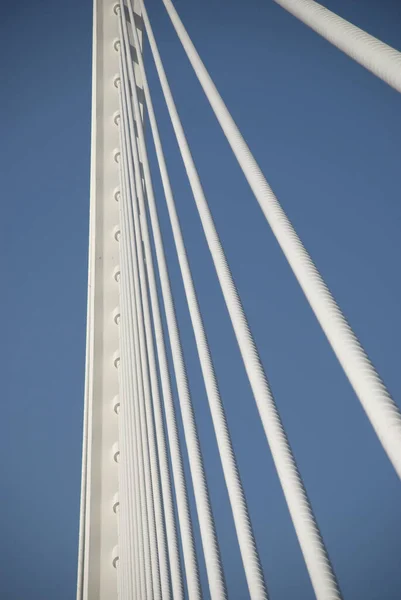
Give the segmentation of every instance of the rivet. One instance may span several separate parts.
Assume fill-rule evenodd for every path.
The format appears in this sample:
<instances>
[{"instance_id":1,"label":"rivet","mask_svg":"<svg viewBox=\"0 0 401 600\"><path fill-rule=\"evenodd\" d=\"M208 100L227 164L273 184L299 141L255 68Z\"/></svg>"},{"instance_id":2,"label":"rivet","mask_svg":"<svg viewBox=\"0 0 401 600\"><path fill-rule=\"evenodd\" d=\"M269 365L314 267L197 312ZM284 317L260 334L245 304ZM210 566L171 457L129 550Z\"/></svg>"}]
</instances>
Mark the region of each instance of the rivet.
<instances>
[{"instance_id":1,"label":"rivet","mask_svg":"<svg viewBox=\"0 0 401 600\"><path fill-rule=\"evenodd\" d=\"M114 86L118 89L120 85L121 81L120 76L117 74L114 78L113 82Z\"/></svg>"},{"instance_id":2,"label":"rivet","mask_svg":"<svg viewBox=\"0 0 401 600\"><path fill-rule=\"evenodd\" d=\"M121 316L119 307L118 307L114 309L113 314L113 319L116 325L117 325L121 322L120 321Z\"/></svg>"},{"instance_id":3,"label":"rivet","mask_svg":"<svg viewBox=\"0 0 401 600\"><path fill-rule=\"evenodd\" d=\"M118 165L120 158L121 154L119 149L115 149L113 153L114 160Z\"/></svg>"},{"instance_id":4,"label":"rivet","mask_svg":"<svg viewBox=\"0 0 401 600\"><path fill-rule=\"evenodd\" d=\"M113 195L114 195L114 199L118 202L119 202L121 195L120 189L118 188L116 188Z\"/></svg>"},{"instance_id":5,"label":"rivet","mask_svg":"<svg viewBox=\"0 0 401 600\"><path fill-rule=\"evenodd\" d=\"M112 450L113 458L116 463L119 463L120 453L118 442L115 442L113 445Z\"/></svg>"},{"instance_id":6,"label":"rivet","mask_svg":"<svg viewBox=\"0 0 401 600\"><path fill-rule=\"evenodd\" d=\"M113 549L112 554L112 563L115 569L116 568L119 561L119 550L117 546L116 545Z\"/></svg>"},{"instance_id":7,"label":"rivet","mask_svg":"<svg viewBox=\"0 0 401 600\"><path fill-rule=\"evenodd\" d=\"M115 51L118 52L120 48L121 44L120 40L119 39L115 39L117 40L114 40L113 45Z\"/></svg>"},{"instance_id":8,"label":"rivet","mask_svg":"<svg viewBox=\"0 0 401 600\"><path fill-rule=\"evenodd\" d=\"M121 276L120 267L118 266L116 266L113 272L113 277L117 283L118 282L120 281L120 274Z\"/></svg>"},{"instance_id":9,"label":"rivet","mask_svg":"<svg viewBox=\"0 0 401 600\"><path fill-rule=\"evenodd\" d=\"M116 3L113 7L113 11L115 15L119 15L120 11L120 7L119 3Z\"/></svg>"},{"instance_id":10,"label":"rivet","mask_svg":"<svg viewBox=\"0 0 401 600\"><path fill-rule=\"evenodd\" d=\"M119 395L116 395L113 399L113 408L114 412L118 415L120 411L120 404Z\"/></svg>"},{"instance_id":11,"label":"rivet","mask_svg":"<svg viewBox=\"0 0 401 600\"><path fill-rule=\"evenodd\" d=\"M113 511L116 515L119 509L120 502L119 500L119 496L118 492L114 495L113 500L113 506L112 504Z\"/></svg>"},{"instance_id":12,"label":"rivet","mask_svg":"<svg viewBox=\"0 0 401 600\"><path fill-rule=\"evenodd\" d=\"M113 231L113 235L114 239L118 242L120 241L121 233L120 227L118 226L116 226Z\"/></svg>"},{"instance_id":13,"label":"rivet","mask_svg":"<svg viewBox=\"0 0 401 600\"><path fill-rule=\"evenodd\" d=\"M120 122L120 115L119 111L116 111L113 116L113 120L116 126L118 126Z\"/></svg>"},{"instance_id":14,"label":"rivet","mask_svg":"<svg viewBox=\"0 0 401 600\"><path fill-rule=\"evenodd\" d=\"M117 351L114 355L113 359L113 363L116 369L120 366L121 360L119 352Z\"/></svg>"}]
</instances>

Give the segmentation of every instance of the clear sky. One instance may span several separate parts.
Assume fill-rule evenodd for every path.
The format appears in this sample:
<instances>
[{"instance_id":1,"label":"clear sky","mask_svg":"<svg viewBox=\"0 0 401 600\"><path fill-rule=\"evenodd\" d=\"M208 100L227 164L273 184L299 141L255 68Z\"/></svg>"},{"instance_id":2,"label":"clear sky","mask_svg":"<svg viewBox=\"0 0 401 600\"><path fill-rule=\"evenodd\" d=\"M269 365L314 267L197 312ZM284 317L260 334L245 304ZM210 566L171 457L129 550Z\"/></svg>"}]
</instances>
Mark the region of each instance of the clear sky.
<instances>
[{"instance_id":1,"label":"clear sky","mask_svg":"<svg viewBox=\"0 0 401 600\"><path fill-rule=\"evenodd\" d=\"M12 2L2 0L0 12L1 255L2 267L0 372L2 381L0 555L0 600L69 600L75 597L84 373L89 190L92 4L89 0L44 0ZM401 286L400 275L401 241L401 96L298 22L270 0L176 0L176 6L219 89L277 195L350 322L396 400L401 399ZM356 600L398 600L401 596L401 485L300 290L210 110L173 31L160 0L148 0L148 8L193 153L289 437L345 598ZM251 395L155 75L148 47L144 49L160 127L201 305L272 600L311 600L313 593ZM157 169L154 180L204 456L230 597L241 600L247 593L182 288ZM391 0L325 0L324 5L401 51L401 4Z\"/></svg>"}]
</instances>

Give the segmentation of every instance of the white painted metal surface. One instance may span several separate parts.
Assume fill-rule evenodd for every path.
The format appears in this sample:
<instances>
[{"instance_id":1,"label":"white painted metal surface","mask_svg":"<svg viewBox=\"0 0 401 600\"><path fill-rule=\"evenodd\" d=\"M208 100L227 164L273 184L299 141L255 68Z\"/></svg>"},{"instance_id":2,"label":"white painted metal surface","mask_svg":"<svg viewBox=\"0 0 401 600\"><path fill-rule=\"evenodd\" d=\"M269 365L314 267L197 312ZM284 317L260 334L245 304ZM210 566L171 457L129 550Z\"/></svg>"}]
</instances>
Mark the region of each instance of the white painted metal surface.
<instances>
[{"instance_id":1,"label":"white painted metal surface","mask_svg":"<svg viewBox=\"0 0 401 600\"><path fill-rule=\"evenodd\" d=\"M201 184L170 89L142 0L94 0L91 194L89 244L86 370L77 600L184 600L184 574L190 600L202 598L195 546L156 281L159 276L174 371L211 599L222 600L227 596L223 570L187 376L150 171L143 124L143 97L144 93L190 314L251 599L268 600L263 571L254 540L251 524L215 374L165 162L142 57L142 13L166 102L206 237L259 412L316 595L319 600L340 599L341 594L262 365ZM218 92L170 0L162 0L202 86L251 187L321 325L397 471L401 474L401 415L339 309L270 188ZM355 28L310 0L275 0L398 90L399 55ZM179 538L182 544L183 568L180 561ZM151 256L154 243L156 262Z\"/></svg>"},{"instance_id":2,"label":"white painted metal surface","mask_svg":"<svg viewBox=\"0 0 401 600\"><path fill-rule=\"evenodd\" d=\"M114 10L115 0L94 0L93 23L92 134L88 301L86 367L80 533L77 600L111 600L117 597L117 553L118 539L117 516L113 510L113 499L118 489L118 466L113 457L113 446L118 440L118 417L113 408L113 400L119 392L118 371L115 365L115 353L119 351L118 328L112 315L119 304L119 286L115 276L118 270L119 258L119 248L113 232L119 224L118 203L114 198L119 187L119 173L114 154L119 145L118 132L114 119L119 107L118 91L115 85L115 79L119 72L118 55L113 45L118 36L118 20ZM140 10L134 5L135 11Z\"/></svg>"}]
</instances>

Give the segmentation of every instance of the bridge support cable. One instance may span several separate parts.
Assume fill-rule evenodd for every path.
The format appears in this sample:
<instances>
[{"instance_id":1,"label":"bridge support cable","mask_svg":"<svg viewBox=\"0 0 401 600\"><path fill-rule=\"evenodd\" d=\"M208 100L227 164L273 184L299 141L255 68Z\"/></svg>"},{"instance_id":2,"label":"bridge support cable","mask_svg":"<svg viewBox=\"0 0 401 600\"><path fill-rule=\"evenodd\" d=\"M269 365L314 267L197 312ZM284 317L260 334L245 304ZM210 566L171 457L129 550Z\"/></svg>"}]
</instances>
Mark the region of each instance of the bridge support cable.
<instances>
[{"instance_id":1,"label":"bridge support cable","mask_svg":"<svg viewBox=\"0 0 401 600\"><path fill-rule=\"evenodd\" d=\"M121 185L120 208L121 240L120 254L121 258L121 326L123 330L124 352L122 359L122 367L127 387L126 401L122 407L122 416L127 432L127 459L131 459L127 464L132 476L126 499L131 517L135 521L134 540L130 539L131 545L134 549L136 566L135 568L137 597L147 598L147 578L149 588L149 564L148 542L146 534L147 527L144 509L143 488L140 483L139 468L138 436L136 432L135 403L139 394L135 394L136 368L133 353L133 316L131 302L132 273L129 269L128 262L128 233L127 229L128 217L128 209L131 193L127 172L127 165L126 156L122 149L125 147L125 134L122 121L123 109L122 105L123 95L122 83L120 81L120 113Z\"/></svg>"},{"instance_id":2,"label":"bridge support cable","mask_svg":"<svg viewBox=\"0 0 401 600\"><path fill-rule=\"evenodd\" d=\"M254 194L312 309L352 386L363 407L397 474L401 477L401 413L340 309L273 192L240 132L204 65L170 0L163 0L173 25L201 85ZM241 345L249 346L245 335L241 335Z\"/></svg>"},{"instance_id":3,"label":"bridge support cable","mask_svg":"<svg viewBox=\"0 0 401 600\"><path fill-rule=\"evenodd\" d=\"M168 555L159 469L151 396L150 379L152 379L152 395L155 402L154 394L158 395L158 387L156 365L154 358L153 343L149 314L147 314L148 330L145 336L145 323L144 312L148 313L146 285L139 218L136 210L132 210L131 205L128 227L130 232L129 241L132 251L133 274L137 317L137 326L142 372L142 380L144 395L144 404L141 408L141 419L142 431L146 434L142 440L145 447L145 470L150 471L151 479L149 488L148 515L150 510L154 524L154 533L151 542L157 558L154 562L152 572L157 569L156 577L154 573L154 598L162 597L167 600L171 597L168 561ZM127 105L130 100L125 56L122 61L123 77L123 89L125 96L123 100L123 121L125 129L125 145L123 149L128 159L128 172L131 188L142 186L138 163L138 172L134 172L132 164L132 151L127 149L136 144L135 139L130 139L129 129L134 130L134 122L129 128L129 118ZM134 205L137 192L132 195ZM149 454L146 447L149 441Z\"/></svg>"},{"instance_id":4,"label":"bridge support cable","mask_svg":"<svg viewBox=\"0 0 401 600\"><path fill-rule=\"evenodd\" d=\"M130 415L133 400L130 381L131 375L127 344L128 323L126 271L126 250L124 240L126 235L121 235L119 251L121 275L120 280L120 315L119 331L121 360L119 377L120 381L119 395L120 405L118 412L119 440L120 453L119 476L119 497L120 503L118 515L119 519L119 544L121 571L119 578L125 579L123 587L124 599L128 597L133 592L128 583L130 572L134 571L135 581L135 593L138 594L139 577L138 528L135 522L135 507L137 503L135 498L134 465L134 459L132 445L132 429ZM123 217L123 205L127 193L124 182L123 161L121 156L120 161L120 227L124 230ZM122 146L122 133L120 128L120 149Z\"/></svg>"},{"instance_id":5,"label":"bridge support cable","mask_svg":"<svg viewBox=\"0 0 401 600\"><path fill-rule=\"evenodd\" d=\"M401 53L395 49L354 25L313 0L273 0L278 4L354 60L399 92L401 92Z\"/></svg>"},{"instance_id":6,"label":"bridge support cable","mask_svg":"<svg viewBox=\"0 0 401 600\"><path fill-rule=\"evenodd\" d=\"M210 501L192 403L189 388L178 328L160 231L157 227L155 239L155 246L161 282L162 291L173 358L185 436L200 528L210 591L212 600L226 598L226 589L220 553ZM152 223L156 231L155 216L155 206L152 183L146 148L134 71L131 60L129 62L129 75L133 97L134 115L138 130L139 148L143 166L144 176ZM145 243L150 245L143 194L139 194L139 207L142 217L142 235L145 239ZM124 37L127 45L128 39L127 25L122 0L120 1ZM136 150L135 144L133 150L135 155Z\"/></svg>"},{"instance_id":7,"label":"bridge support cable","mask_svg":"<svg viewBox=\"0 0 401 600\"><path fill-rule=\"evenodd\" d=\"M221 400L216 377L190 268L165 161L142 57L141 53L137 51L138 60L148 113L158 161L171 224L193 328L204 381L206 389L225 479L227 486L249 590L252 600L267 598L267 593L262 568L256 546L244 492L242 486L223 405ZM132 26L132 31L135 47L139 49L139 41L136 27ZM135 21L130 1L128 3L131 25Z\"/></svg>"},{"instance_id":8,"label":"bridge support cable","mask_svg":"<svg viewBox=\"0 0 401 600\"><path fill-rule=\"evenodd\" d=\"M200 600L202 596L200 588L200 583L191 518L187 492L174 405L171 388L166 351L155 276L153 268L153 261L149 239L146 235L146 226L142 235L144 239L145 254L155 332L156 345L159 363L166 421L175 489L183 552L188 591L190 600ZM173 568L175 563L179 565L178 544L175 538L173 515L174 511L173 506L170 510L171 518L166 521L169 547L173 548L170 553L172 580L174 598L180 599L183 595L183 587L179 569ZM128 117L128 126L132 140L136 139L133 123L132 105L130 101L127 107ZM163 427L163 420L161 409L155 406L155 417L160 431ZM139 164L138 153L134 150L133 155L135 171L139 172ZM144 206L142 187L138 186L139 205ZM139 213L137 203L132 201L132 208L137 217ZM132 69L131 59L128 63L128 67ZM166 464L162 472L166 470Z\"/></svg>"},{"instance_id":9,"label":"bridge support cable","mask_svg":"<svg viewBox=\"0 0 401 600\"><path fill-rule=\"evenodd\" d=\"M151 396L155 417L155 424L157 444L157 451L152 451L152 475L157 466L157 454L159 458L160 466L162 497L160 490L160 484L158 480L152 481L153 488L159 490L155 492L156 500L155 506L156 518L156 526L161 577L161 590L163 600L170 598L169 563L170 563L173 582L173 597L178 600L183 599L183 587L176 526L166 443L158 384L156 363L145 271L139 220L135 202L133 210L137 263L139 268L139 281L134 272L135 284L135 290L140 289L145 329L146 347L149 363L149 369L151 384ZM152 406L148 404L146 417L154 432L149 435L155 437L152 416ZM127 98L124 107L124 121L128 130L129 115L126 108L127 104ZM168 550L169 562L167 558L166 529L169 537ZM163 507L165 511L166 528L164 522ZM134 129L133 122L130 127Z\"/></svg>"},{"instance_id":10,"label":"bridge support cable","mask_svg":"<svg viewBox=\"0 0 401 600\"><path fill-rule=\"evenodd\" d=\"M145 477L144 452L142 441L140 413L140 397L142 392L139 369L140 365L136 336L136 308L134 290L132 259L132 239L129 227L129 217L131 200L134 192L131 186L128 175L128 165L127 154L124 150L126 143L122 109L122 136L123 144L121 154L124 165L126 193L122 223L122 242L124 246L126 259L125 270L127 275L126 284L126 296L127 334L129 381L131 388L132 403L129 404L130 412L128 416L130 428L130 438L135 458L135 485L136 501L139 511L137 522L138 526L139 554L141 562L142 578L142 584L141 597L153 597L153 579L150 540L148 508ZM122 90L122 102L124 102L124 91Z\"/></svg>"},{"instance_id":11,"label":"bridge support cable","mask_svg":"<svg viewBox=\"0 0 401 600\"><path fill-rule=\"evenodd\" d=\"M254 341L209 208L201 184L170 89L145 8L141 1L142 12L146 30L169 113L208 244L248 376L277 471L316 595L321 599L342 597L327 553L284 429Z\"/></svg>"},{"instance_id":12,"label":"bridge support cable","mask_svg":"<svg viewBox=\"0 0 401 600\"><path fill-rule=\"evenodd\" d=\"M136 259L139 269L139 281L137 279L134 266L135 292L140 288L143 314L139 316L139 323L144 316L145 332L140 333L146 341L146 347L149 363L149 369L151 384L151 395L148 389L149 400L153 402L157 444L157 448L152 449L151 461L152 465L152 483L156 498L155 507L157 540L161 578L161 591L163 600L170 598L169 563L173 582L173 597L177 600L183 600L183 587L178 542L167 450L157 375L157 370L152 330L141 237L139 219L136 208L136 203L133 203L133 214L136 250ZM146 418L151 430L150 437L155 439L155 434L152 415L152 407L150 401L146 409ZM126 95L124 105L122 109L127 137L129 137L129 111L127 111L127 99ZM162 493L161 498L159 475L155 478L154 474L157 468L157 456L160 462L160 473ZM168 559L167 556L166 531L169 538L168 547ZM132 121L130 129L134 130L134 125ZM131 173L136 182L135 175ZM166 527L164 521L164 516L166 521Z\"/></svg>"},{"instance_id":13,"label":"bridge support cable","mask_svg":"<svg viewBox=\"0 0 401 600\"><path fill-rule=\"evenodd\" d=\"M150 579L148 574L147 584L148 596L157 600L161 600L161 589L159 563L155 516L161 512L156 510L156 504L159 499L155 496L155 492L160 491L160 487L155 490L152 485L152 481L157 486L156 481L158 476L158 472L153 425L150 403L150 393L143 325L142 311L139 284L135 234L131 204L127 212L127 244L129 249L127 266L131 278L129 291L133 315L133 338L137 377L136 412L136 437L140 459L140 476L144 491L144 499L146 506L147 529L150 555ZM135 179L132 166L132 141L129 137L128 125L126 117L126 105L129 98L125 51L121 43L120 52L120 57L122 93L122 122L124 129L124 145L121 150L125 157L128 168L128 178L131 191L131 201L135 203ZM152 444L155 464L151 464L150 456ZM147 403L150 408L150 418L147 422L146 407ZM163 553L167 549L161 545L160 549ZM166 556L163 564L167 568ZM123 39L120 26L120 39ZM163 522L160 527L164 531ZM169 588L167 572L167 588Z\"/></svg>"}]
</instances>

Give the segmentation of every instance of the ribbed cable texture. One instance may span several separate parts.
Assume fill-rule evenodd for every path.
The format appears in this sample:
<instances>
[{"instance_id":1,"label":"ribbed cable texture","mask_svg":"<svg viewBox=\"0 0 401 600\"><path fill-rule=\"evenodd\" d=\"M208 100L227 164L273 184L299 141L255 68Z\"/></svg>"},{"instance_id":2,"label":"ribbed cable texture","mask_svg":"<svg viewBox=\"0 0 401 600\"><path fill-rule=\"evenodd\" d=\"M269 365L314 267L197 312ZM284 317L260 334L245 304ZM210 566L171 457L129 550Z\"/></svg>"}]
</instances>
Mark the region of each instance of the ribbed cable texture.
<instances>
[{"instance_id":1,"label":"ribbed cable texture","mask_svg":"<svg viewBox=\"0 0 401 600\"><path fill-rule=\"evenodd\" d=\"M145 250L146 264L148 276L154 322L156 344L159 361L167 428L170 446L171 459L176 493L177 506L180 526L185 568L189 598L193 600L197 600L201 598L199 575L190 513L178 433L174 405L172 397L166 353L154 270L152 254L146 218L141 224ZM142 210L144 206L142 187L139 187L138 192L139 203ZM130 74L133 79L132 66L131 60L128 65L130 69ZM130 103L129 110L133 108Z\"/></svg>"},{"instance_id":2,"label":"ribbed cable texture","mask_svg":"<svg viewBox=\"0 0 401 600\"><path fill-rule=\"evenodd\" d=\"M313 0L274 0L274 1L361 65L401 93L401 53L383 42L347 21Z\"/></svg>"},{"instance_id":3,"label":"ribbed cable texture","mask_svg":"<svg viewBox=\"0 0 401 600\"><path fill-rule=\"evenodd\" d=\"M327 600L341 597L338 585L301 479L272 394L237 291L203 191L195 165L177 112L149 23L144 12L144 21L150 45L169 112L205 234L238 343L262 422L301 547L317 598Z\"/></svg>"},{"instance_id":4,"label":"ribbed cable texture","mask_svg":"<svg viewBox=\"0 0 401 600\"><path fill-rule=\"evenodd\" d=\"M244 492L242 486L223 406L220 396L211 356L198 303L175 205L161 143L141 53L137 52L146 102L166 199L184 285L206 389L225 477L231 504L243 562L246 574L250 595L253 600L267 598L267 592L262 569L253 534ZM134 27L133 32L135 47L139 50L139 41L137 32ZM146 14L146 10L142 6L142 14Z\"/></svg>"},{"instance_id":5,"label":"ribbed cable texture","mask_svg":"<svg viewBox=\"0 0 401 600\"><path fill-rule=\"evenodd\" d=\"M130 394L133 400L128 406L129 410L129 421L131 428L131 437L135 459L134 468L136 503L138 508L137 517L140 565L141 569L141 598L153 598L152 573L150 551L149 529L147 509L141 433L138 410L139 390L137 352L135 352L134 329L136 316L135 314L132 265L130 264L129 239L129 232L127 227L129 210L128 203L124 205L124 213L122 233L122 237L127 249L127 265L125 270L127 277L127 329L128 365L131 375L128 379L130 388ZM125 188L131 191L126 194L126 200L131 199L133 191L130 187L128 172L126 146L126 125L123 120L123 112L122 114L123 148L120 153L124 164L125 180ZM120 52L120 62L121 84L124 90L123 71ZM122 103L125 97L123 92Z\"/></svg>"},{"instance_id":6,"label":"ribbed cable texture","mask_svg":"<svg viewBox=\"0 0 401 600\"><path fill-rule=\"evenodd\" d=\"M122 406L122 417L127 437L127 464L129 483L126 500L134 525L134 539L129 538L135 554L135 571L136 597L141 598L146 598L146 588L144 538L142 518L142 508L138 469L138 456L136 448L136 443L134 407L134 379L136 375L134 368L132 355L130 355L128 339L132 332L132 314L129 308L128 278L129 274L127 265L128 259L127 224L127 207L130 200L130 189L127 172L126 156L123 150L125 146L125 138L124 125L122 120L123 110L123 92L122 85L120 82L120 138L121 160L121 192L120 205L121 245L120 250L121 262L120 266L121 274L121 326L124 332L123 338L124 344L124 354L122 358L122 367L125 378L125 402Z\"/></svg>"},{"instance_id":7,"label":"ribbed cable texture","mask_svg":"<svg viewBox=\"0 0 401 600\"><path fill-rule=\"evenodd\" d=\"M145 389L143 376L144 364L144 357L141 353L141 348L139 336L139 330L140 308L137 303L137 291L135 281L135 261L134 252L135 242L133 233L132 206L127 206L127 244L129 249L127 267L128 273L130 306L132 307L133 321L133 354L135 358L137 384L135 397L136 427L136 434L139 457L139 473L145 509L146 535L148 539L150 558L148 565L146 586L149 598L161 599L160 578L154 510L154 501L151 477L151 471L149 455L148 434L145 413ZM128 89L128 79L126 69L125 53L121 47L120 56L122 60L123 112L122 116L125 129L124 134L124 140L125 144L122 151L125 155L127 164L131 191L131 201L134 202L135 192L135 183L132 176L132 161L131 150L126 113L126 108ZM124 40L119 20L120 39Z\"/></svg>"},{"instance_id":8,"label":"ribbed cable texture","mask_svg":"<svg viewBox=\"0 0 401 600\"><path fill-rule=\"evenodd\" d=\"M157 352L158 356L166 421L175 489L184 560L188 591L190 600L201 600L201 593L199 576L192 525L187 492L174 405L172 395L164 337L151 249L146 220L141 226L144 243L146 264L149 286ZM142 188L138 188L138 195L141 205L144 205ZM132 111L131 102L128 107L128 112Z\"/></svg>"},{"instance_id":9,"label":"ribbed cable texture","mask_svg":"<svg viewBox=\"0 0 401 600\"><path fill-rule=\"evenodd\" d=\"M163 600L170 597L170 590L168 574L168 566L166 562L166 552L162 555L161 551L165 546L165 529L167 533L170 570L173 596L174 600L183 600L184 594L176 524L167 449L159 391L155 353L153 341L152 328L142 246L139 218L136 203L133 203L133 211L139 270L140 285L144 319L146 343L150 368L151 392L153 403L157 443L162 489L163 502L159 500L160 510L164 505L166 528L158 516L157 530L159 553L159 559L161 567L162 593ZM136 28L131 6L128 4L131 26L138 40ZM132 133L134 129L132 110L128 112L128 120ZM137 43L137 55L142 58L141 48Z\"/></svg>"},{"instance_id":10,"label":"ribbed cable texture","mask_svg":"<svg viewBox=\"0 0 401 600\"><path fill-rule=\"evenodd\" d=\"M401 413L346 320L274 194L212 81L170 0L163 0L174 27L206 95L255 196L274 234L334 351L372 424L397 473L401 478Z\"/></svg>"},{"instance_id":11,"label":"ribbed cable texture","mask_svg":"<svg viewBox=\"0 0 401 600\"><path fill-rule=\"evenodd\" d=\"M151 481L150 495L148 502L152 501L148 508L148 515L151 508L154 515L155 532L151 540L153 547L153 553L158 552L158 564L153 565L152 572L157 568L157 572L154 576L154 599L161 597L165 600L170 598L170 587L166 539L162 498L153 417L149 376L150 377L144 325L144 317L141 296L144 292L143 287L147 285L145 280L140 284L140 274L144 274L144 268L142 252L142 242L139 227L139 218L136 211L131 209L129 219L130 238L132 251L134 284L137 313L137 328L139 335L139 342L142 370L142 378L144 393L144 404L141 408L142 431L145 435L144 444L149 446L149 454L145 450L145 470L150 471ZM134 173L132 167L131 152L128 152L128 170L132 189L137 181L142 186L139 169L139 162L135 161L138 170ZM129 98L125 89L126 96L124 106L124 121L129 123L129 131L134 131L134 125L127 108ZM136 142L132 137L128 139L130 150L135 146ZM124 33L125 43L128 39L128 52L129 50L129 42L125 28ZM157 381L157 374L153 371L153 379ZM125 64L123 64L124 78L126 75ZM123 58L123 63L126 62L126 54ZM156 370L155 362L152 369ZM132 204L136 205L135 199Z\"/></svg>"},{"instance_id":12,"label":"ribbed cable texture","mask_svg":"<svg viewBox=\"0 0 401 600\"><path fill-rule=\"evenodd\" d=\"M212 600L226 598L226 590L222 564L204 469L203 462L186 372L178 328L165 258L163 244L157 218L153 189L142 124L134 70L131 68L129 73L133 98L135 120L137 124L140 150L144 172L144 176L157 258L168 327L181 409L183 420L183 424L196 503L210 591ZM142 219L145 224L146 210L140 199L140 210Z\"/></svg>"}]
</instances>

